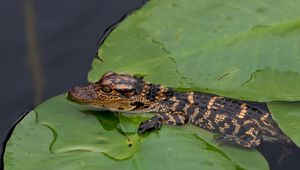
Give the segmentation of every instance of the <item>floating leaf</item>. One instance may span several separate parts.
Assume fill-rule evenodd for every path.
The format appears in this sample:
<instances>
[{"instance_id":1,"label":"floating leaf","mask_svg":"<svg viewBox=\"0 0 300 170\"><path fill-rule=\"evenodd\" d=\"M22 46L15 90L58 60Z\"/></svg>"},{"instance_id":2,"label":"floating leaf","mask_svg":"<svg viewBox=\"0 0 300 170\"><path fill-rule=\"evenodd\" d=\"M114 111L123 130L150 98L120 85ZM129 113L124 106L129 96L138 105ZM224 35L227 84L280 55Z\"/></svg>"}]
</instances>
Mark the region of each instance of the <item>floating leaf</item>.
<instances>
[{"instance_id":1,"label":"floating leaf","mask_svg":"<svg viewBox=\"0 0 300 170\"><path fill-rule=\"evenodd\" d=\"M52 132L49 128L37 122L38 118L36 112L32 111L17 125L12 135L7 144L4 157L4 166L5 170L37 170L41 169L46 170L60 169L67 170L80 170L84 169L88 170L99 169L132 169L133 165L132 162L118 161L118 163L114 160L100 153L88 151L80 150L70 152L58 153L54 153L49 150L51 146L55 137ZM65 120L57 119L57 124L66 123L65 125L71 125ZM83 138L92 134L85 133L78 136ZM54 117L60 115L58 114L48 112L50 114ZM74 131L79 130L75 126ZM80 114L80 111L73 114Z\"/></svg>"},{"instance_id":2,"label":"floating leaf","mask_svg":"<svg viewBox=\"0 0 300 170\"><path fill-rule=\"evenodd\" d=\"M145 75L146 80L154 83L158 83L181 89L197 90L214 93L235 98L257 101L265 101L282 100L295 101L300 99L300 57L300 12L298 8L300 1L294 0L280 1L268 0L262 1L210 0L189 1L185 0L151 0L148 4L130 16L117 27L107 38L99 50L99 58L95 58L89 76L89 81L96 81L104 72L112 70L118 72Z\"/></svg>"}]
</instances>

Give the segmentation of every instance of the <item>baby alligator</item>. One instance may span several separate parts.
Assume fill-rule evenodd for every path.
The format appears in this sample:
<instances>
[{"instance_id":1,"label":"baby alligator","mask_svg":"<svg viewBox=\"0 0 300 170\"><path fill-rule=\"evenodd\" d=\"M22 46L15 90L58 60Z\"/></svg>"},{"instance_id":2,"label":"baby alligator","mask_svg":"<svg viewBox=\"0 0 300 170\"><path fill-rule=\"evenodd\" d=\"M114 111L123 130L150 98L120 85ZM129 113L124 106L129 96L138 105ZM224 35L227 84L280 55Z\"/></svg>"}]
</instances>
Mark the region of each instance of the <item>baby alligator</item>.
<instances>
[{"instance_id":1,"label":"baby alligator","mask_svg":"<svg viewBox=\"0 0 300 170\"><path fill-rule=\"evenodd\" d=\"M233 143L248 148L255 148L263 142L286 142L290 143L290 139L282 133L278 126L269 113L260 109L249 105L242 101L229 98L206 93L194 92L177 92L171 88L160 85L145 82L142 77L134 76L126 74L119 74L112 72L108 72L102 76L99 81L84 87L76 87L69 91L68 95L70 99L78 103L104 109L121 112L140 113L157 113L152 118L141 123L138 129L139 135L143 134L147 131L158 129L164 124L173 125L182 125L189 123L218 134L217 141L228 142Z\"/></svg>"}]
</instances>

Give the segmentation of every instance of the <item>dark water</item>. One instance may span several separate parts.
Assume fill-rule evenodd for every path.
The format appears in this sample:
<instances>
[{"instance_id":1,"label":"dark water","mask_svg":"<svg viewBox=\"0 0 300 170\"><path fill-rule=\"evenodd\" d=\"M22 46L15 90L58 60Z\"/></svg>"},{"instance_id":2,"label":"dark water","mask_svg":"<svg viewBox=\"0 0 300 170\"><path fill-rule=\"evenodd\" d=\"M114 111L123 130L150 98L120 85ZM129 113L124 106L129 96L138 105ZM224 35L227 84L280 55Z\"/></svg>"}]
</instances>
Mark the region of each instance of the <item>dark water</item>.
<instances>
[{"instance_id":1,"label":"dark water","mask_svg":"<svg viewBox=\"0 0 300 170\"><path fill-rule=\"evenodd\" d=\"M15 124L25 112L32 110L34 106L51 97L62 93L76 85L85 84L88 71L99 45L99 41L103 40L103 36L107 33L108 29L119 21L129 12L141 6L145 0L91 0L87 1L77 0L67 0L63 1L59 0L46 1L32 0L2 0L0 3L0 73L1 79L0 88L1 92L0 103L1 108L0 115L0 153L2 153L6 140ZM275 164L282 151L278 145L271 145L263 145L259 149L268 160L272 169L295 169L300 168L300 154L298 151L289 156L279 165ZM3 166L1 161L0 169Z\"/></svg>"}]
</instances>

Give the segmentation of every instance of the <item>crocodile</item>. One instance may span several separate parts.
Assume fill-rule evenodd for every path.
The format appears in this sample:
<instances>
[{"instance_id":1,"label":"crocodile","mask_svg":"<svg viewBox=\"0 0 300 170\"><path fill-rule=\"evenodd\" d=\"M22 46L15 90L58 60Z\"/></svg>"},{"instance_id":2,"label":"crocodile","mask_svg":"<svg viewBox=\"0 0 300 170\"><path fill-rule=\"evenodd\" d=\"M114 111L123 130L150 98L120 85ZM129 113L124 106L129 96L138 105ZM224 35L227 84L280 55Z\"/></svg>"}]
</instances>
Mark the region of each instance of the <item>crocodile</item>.
<instances>
[{"instance_id":1,"label":"crocodile","mask_svg":"<svg viewBox=\"0 0 300 170\"><path fill-rule=\"evenodd\" d=\"M155 114L153 117L141 123L138 129L138 134L141 135L148 131L161 128L163 124L174 125L184 125L188 123L215 133L215 140L226 143L230 143L247 148L254 148L258 146L263 142L286 142L290 143L291 141L281 130L268 111L249 105L246 101L238 100L213 94L193 91L183 92L176 91L172 88L157 84L145 82L142 76L135 76L128 74L120 74L113 72L107 72L96 82L83 87L75 87L68 92L68 98L73 101L82 104L94 107L118 112L141 113L151 113Z\"/></svg>"}]
</instances>

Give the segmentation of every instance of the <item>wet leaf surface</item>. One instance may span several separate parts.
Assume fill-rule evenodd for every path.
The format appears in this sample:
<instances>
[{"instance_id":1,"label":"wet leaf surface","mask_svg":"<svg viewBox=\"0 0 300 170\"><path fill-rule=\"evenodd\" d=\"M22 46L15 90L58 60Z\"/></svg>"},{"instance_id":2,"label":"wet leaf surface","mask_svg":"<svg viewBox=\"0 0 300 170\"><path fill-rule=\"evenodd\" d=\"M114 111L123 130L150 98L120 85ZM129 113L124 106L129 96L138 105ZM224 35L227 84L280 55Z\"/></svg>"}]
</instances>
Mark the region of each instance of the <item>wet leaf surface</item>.
<instances>
[{"instance_id":1,"label":"wet leaf surface","mask_svg":"<svg viewBox=\"0 0 300 170\"><path fill-rule=\"evenodd\" d=\"M234 0L224 1L218 0L214 1L206 0L193 1L175 0L151 0L148 4L130 16L111 33L99 50L99 55L102 59L96 58L93 62L93 68L89 74L89 81L96 81L105 71L112 71L143 75L147 81L158 83L181 89L190 89L214 93L235 98L257 101L265 101L282 100L295 101L300 99L300 66L300 60L299 56L300 50L300 12L298 8L300 1L293 0L283 1L266 0L262 2L257 0L247 2Z\"/></svg>"},{"instance_id":2,"label":"wet leaf surface","mask_svg":"<svg viewBox=\"0 0 300 170\"><path fill-rule=\"evenodd\" d=\"M50 148L53 153L60 153L74 151L83 151L102 152L116 159L126 159L132 156L136 152L138 141L137 135L125 136L118 131L116 127L113 129L112 127L115 126L118 121L110 112L105 111L100 113L107 115L106 117L111 117L112 121L108 122L107 120L99 118L100 116L95 117L95 111L89 113L88 108L80 106L67 100L66 101L62 95L58 100L52 99L36 108L35 110L38 114L38 122L47 127L52 131L55 137L53 143ZM128 147L128 141L135 143L130 147ZM105 130L105 128L111 127L110 130ZM89 134L83 137L82 134ZM63 120L63 123L57 120ZM55 114L56 112L56 116L52 116ZM104 124L105 120L107 124Z\"/></svg>"}]
</instances>

